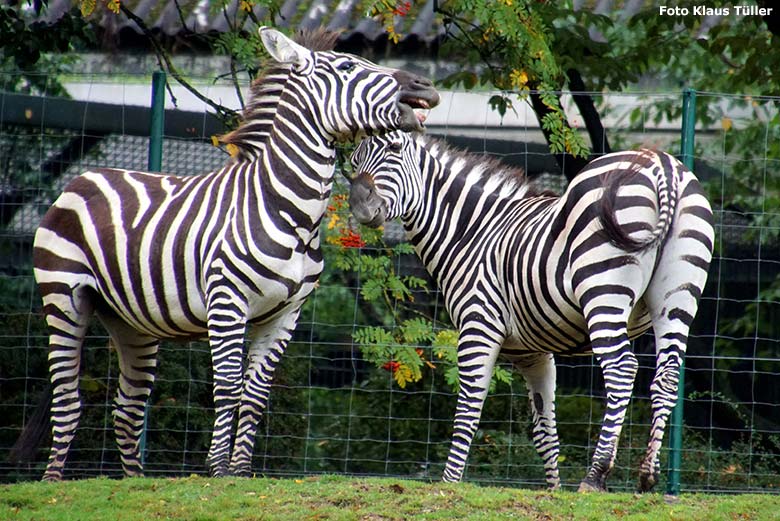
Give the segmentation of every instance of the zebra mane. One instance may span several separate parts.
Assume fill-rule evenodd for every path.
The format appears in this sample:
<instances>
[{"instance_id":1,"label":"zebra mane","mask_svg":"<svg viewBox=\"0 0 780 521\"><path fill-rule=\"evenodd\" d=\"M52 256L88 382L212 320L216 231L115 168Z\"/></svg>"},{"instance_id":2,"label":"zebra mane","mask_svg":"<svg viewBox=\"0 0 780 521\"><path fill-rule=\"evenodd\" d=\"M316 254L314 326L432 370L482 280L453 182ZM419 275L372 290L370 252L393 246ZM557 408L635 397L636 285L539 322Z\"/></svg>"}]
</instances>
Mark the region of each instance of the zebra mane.
<instances>
[{"instance_id":1,"label":"zebra mane","mask_svg":"<svg viewBox=\"0 0 780 521\"><path fill-rule=\"evenodd\" d=\"M236 129L220 137L220 141L225 144L231 144L237 146L237 153L235 157L236 161L251 160L255 157L254 151L258 143L264 141L271 131L279 100L289 78L291 65L287 64L282 64L272 60L268 60L250 87L250 98L242 112L241 121ZM311 30L299 30L292 39L312 51L332 51L340 34L323 28Z\"/></svg>"},{"instance_id":2,"label":"zebra mane","mask_svg":"<svg viewBox=\"0 0 780 521\"><path fill-rule=\"evenodd\" d=\"M474 153L458 148L440 139L421 134L417 136L417 141L432 155L437 158L450 170L457 170L456 175L478 173L478 184L492 191L499 191L508 195L522 191L524 196L536 195L537 192L522 168L510 166L491 155Z\"/></svg>"}]
</instances>

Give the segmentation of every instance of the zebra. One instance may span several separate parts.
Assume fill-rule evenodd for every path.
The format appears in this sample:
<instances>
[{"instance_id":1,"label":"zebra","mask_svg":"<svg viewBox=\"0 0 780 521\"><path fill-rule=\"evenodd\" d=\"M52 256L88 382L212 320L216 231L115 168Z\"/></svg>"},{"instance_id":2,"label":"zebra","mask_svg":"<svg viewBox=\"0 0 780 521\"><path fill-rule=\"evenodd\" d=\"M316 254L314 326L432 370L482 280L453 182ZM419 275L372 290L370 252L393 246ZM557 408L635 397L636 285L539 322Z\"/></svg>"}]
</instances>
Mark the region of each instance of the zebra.
<instances>
[{"instance_id":1,"label":"zebra","mask_svg":"<svg viewBox=\"0 0 780 521\"><path fill-rule=\"evenodd\" d=\"M424 115L417 112L435 106L440 99L430 80L396 69L379 66L357 56L332 51L338 35L319 29L299 36L298 43L273 28L262 27L259 36L275 63L255 83L240 126L222 140L237 147L235 157L219 170L199 176L179 176L114 169L97 169L85 172L69 183L42 219L33 242L34 274L43 299L43 313L50 330L48 361L52 391L51 414L53 440L44 480L62 480L65 460L82 411L78 387L82 345L91 315L96 315L107 330L118 357L120 373L114 413L114 429L125 476L143 475L139 446L146 403L154 381L160 339L185 340L208 337L213 365L214 428L207 461L210 475L250 475L257 423L268 402L272 375L290 339L305 298L311 293L324 266L318 229L331 191L337 144L392 130L421 130ZM245 336L250 340L247 354L244 348Z\"/></svg>"},{"instance_id":2,"label":"zebra","mask_svg":"<svg viewBox=\"0 0 780 521\"><path fill-rule=\"evenodd\" d=\"M554 401L556 378L554 355L594 354L602 369L606 387L606 411L590 468L580 484L579 491L606 491L606 479L614 464L618 441L638 366L629 341L652 326L655 335L656 369L650 390L652 415L649 443L639 469L638 491L650 491L659 478L659 452L668 417L676 402L679 375L689 332L708 273L714 238L711 208L695 175L670 154L649 150L616 152L594 159L579 173L560 197L534 189L522 172L503 165L491 157L460 152L433 138L392 133L363 140L350 158L355 173L348 202L357 222L374 227L400 216L408 239L443 293L450 318L459 331L458 351L459 389L450 450L443 475L445 481L461 480L498 354L510 360L526 380L532 411L532 439L544 464L546 484L553 489L561 487L558 465L559 448Z\"/></svg>"}]
</instances>

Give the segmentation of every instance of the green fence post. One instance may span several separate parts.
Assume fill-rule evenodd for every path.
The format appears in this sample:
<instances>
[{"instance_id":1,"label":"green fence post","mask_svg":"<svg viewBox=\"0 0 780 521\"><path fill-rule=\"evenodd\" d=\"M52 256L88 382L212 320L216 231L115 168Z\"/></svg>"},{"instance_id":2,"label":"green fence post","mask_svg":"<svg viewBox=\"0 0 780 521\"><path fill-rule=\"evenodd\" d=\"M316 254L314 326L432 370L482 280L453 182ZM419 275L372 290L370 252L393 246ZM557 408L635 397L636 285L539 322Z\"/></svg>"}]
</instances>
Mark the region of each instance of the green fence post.
<instances>
[{"instance_id":1,"label":"green fence post","mask_svg":"<svg viewBox=\"0 0 780 521\"><path fill-rule=\"evenodd\" d=\"M150 127L150 137L148 159L148 170L155 172L160 172L162 168L162 149L164 126L164 112L165 96L166 74L162 71L154 71L152 79L151 118Z\"/></svg>"},{"instance_id":2,"label":"green fence post","mask_svg":"<svg viewBox=\"0 0 780 521\"><path fill-rule=\"evenodd\" d=\"M148 170L154 172L160 172L162 169L162 150L164 127L164 112L165 96L166 74L162 71L154 71L152 79L151 114L150 127L150 137L148 155ZM146 445L148 419L150 412L147 400L144 413L144 421L141 434L139 441L139 452L141 465L145 467Z\"/></svg>"},{"instance_id":3,"label":"green fence post","mask_svg":"<svg viewBox=\"0 0 780 521\"><path fill-rule=\"evenodd\" d=\"M667 493L671 495L679 495L681 487L682 439L684 388L685 381L684 376L685 367L684 360L680 360L680 367L677 402L671 416L670 439L670 447L668 469ZM683 102L681 138L681 160L689 169L693 170L694 160L695 117L696 103L696 92L692 89L685 89L683 93Z\"/></svg>"}]
</instances>

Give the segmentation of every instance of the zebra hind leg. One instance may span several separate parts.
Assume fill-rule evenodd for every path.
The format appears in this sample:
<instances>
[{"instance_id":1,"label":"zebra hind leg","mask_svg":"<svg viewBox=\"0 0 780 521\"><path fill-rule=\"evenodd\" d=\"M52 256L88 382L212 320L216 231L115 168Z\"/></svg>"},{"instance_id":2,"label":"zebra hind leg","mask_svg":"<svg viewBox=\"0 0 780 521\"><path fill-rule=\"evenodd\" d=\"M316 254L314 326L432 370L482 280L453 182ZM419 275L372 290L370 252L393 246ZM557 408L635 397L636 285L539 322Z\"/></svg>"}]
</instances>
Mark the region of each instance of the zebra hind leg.
<instances>
[{"instance_id":1,"label":"zebra hind leg","mask_svg":"<svg viewBox=\"0 0 780 521\"><path fill-rule=\"evenodd\" d=\"M530 355L521 359L513 360L515 366L522 374L526 382L533 413L533 441L536 449L543 461L545 470L547 486L552 490L560 489L560 480L558 464L560 446L556 423L555 410L556 369L552 353Z\"/></svg>"},{"instance_id":2,"label":"zebra hind leg","mask_svg":"<svg viewBox=\"0 0 780 521\"><path fill-rule=\"evenodd\" d=\"M119 381L113 414L115 439L119 450L124 474L128 477L143 476L142 456L140 452L140 440L143 430L147 402L152 390L156 371L159 340L153 337L140 334L119 320L100 315L101 320L111 334L112 343L116 350L120 370Z\"/></svg>"},{"instance_id":3,"label":"zebra hind leg","mask_svg":"<svg viewBox=\"0 0 780 521\"><path fill-rule=\"evenodd\" d=\"M58 481L62 479L65 461L81 416L81 400L79 392L79 379L82 345L93 309L92 296L84 286L68 287L62 284L48 284L39 285L43 298L43 312L50 331L48 357L50 378L52 389L51 411L52 445L43 481Z\"/></svg>"},{"instance_id":4,"label":"zebra hind leg","mask_svg":"<svg viewBox=\"0 0 780 521\"><path fill-rule=\"evenodd\" d=\"M656 370L650 389L652 413L652 420L647 452L639 467L639 480L637 488L639 492L648 492L657 484L660 472L659 453L661 447L666 425L670 414L676 403L681 363L684 355L685 345L670 343L666 341L659 343L661 339L657 338L657 349Z\"/></svg>"},{"instance_id":5,"label":"zebra hind leg","mask_svg":"<svg viewBox=\"0 0 780 521\"><path fill-rule=\"evenodd\" d=\"M659 270L644 296L652 318L656 344L656 370L650 389L652 420L649 440L646 454L640 466L638 489L641 493L650 491L658 481L659 473L659 454L668 418L677 401L680 371L686 350L690 327L698 309L698 300L705 284L709 259L703 252L704 260L691 270L685 270L682 264L662 261ZM696 251L693 244L687 244L686 256Z\"/></svg>"},{"instance_id":6,"label":"zebra hind leg","mask_svg":"<svg viewBox=\"0 0 780 521\"><path fill-rule=\"evenodd\" d=\"M634 382L638 367L637 359L631 351L626 325L627 315L619 308L606 308L602 306L586 316L588 320L590 337L594 353L602 368L606 394L605 410L600 434L592 460L591 467L579 487L579 492L607 491L606 480L614 465L620 435L629 402L632 395ZM618 315L603 316L604 311Z\"/></svg>"}]
</instances>

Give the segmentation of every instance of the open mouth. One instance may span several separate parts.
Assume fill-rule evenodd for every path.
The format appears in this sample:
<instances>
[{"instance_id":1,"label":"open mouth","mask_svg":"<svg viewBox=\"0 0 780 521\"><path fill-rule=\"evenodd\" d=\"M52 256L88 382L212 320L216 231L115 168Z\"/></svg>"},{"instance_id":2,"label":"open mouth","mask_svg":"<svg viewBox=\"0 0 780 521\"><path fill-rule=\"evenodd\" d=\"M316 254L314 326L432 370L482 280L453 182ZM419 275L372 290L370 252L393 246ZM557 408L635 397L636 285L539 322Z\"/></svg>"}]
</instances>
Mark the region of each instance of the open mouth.
<instances>
[{"instance_id":1,"label":"open mouth","mask_svg":"<svg viewBox=\"0 0 780 521\"><path fill-rule=\"evenodd\" d=\"M423 131L425 122L430 112L431 105L428 100L419 97L402 95L398 102L398 106L401 114L399 129L405 131Z\"/></svg>"}]
</instances>

